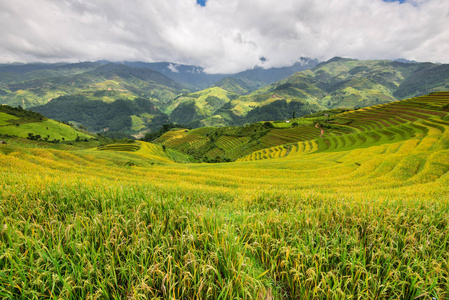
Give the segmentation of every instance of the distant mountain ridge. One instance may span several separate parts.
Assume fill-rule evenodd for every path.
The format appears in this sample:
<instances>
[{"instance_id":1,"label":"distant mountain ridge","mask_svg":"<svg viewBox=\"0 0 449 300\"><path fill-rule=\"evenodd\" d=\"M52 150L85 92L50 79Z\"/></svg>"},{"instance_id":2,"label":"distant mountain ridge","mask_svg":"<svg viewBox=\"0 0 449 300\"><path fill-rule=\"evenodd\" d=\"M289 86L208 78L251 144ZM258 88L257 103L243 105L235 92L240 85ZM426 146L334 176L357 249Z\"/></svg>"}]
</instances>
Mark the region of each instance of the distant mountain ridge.
<instances>
[{"instance_id":1,"label":"distant mountain ridge","mask_svg":"<svg viewBox=\"0 0 449 300\"><path fill-rule=\"evenodd\" d=\"M202 67L190 65L186 65L167 62L148 63L144 62L124 62L125 65L140 68L147 68L155 70L176 81L199 90L207 88L225 78L229 77L251 81L253 86L257 85L260 87L274 82L280 80L297 72L309 69L320 63L317 59L305 58L301 57L296 63L291 66L275 68L266 68L258 67L233 74L207 74Z\"/></svg>"},{"instance_id":2,"label":"distant mountain ridge","mask_svg":"<svg viewBox=\"0 0 449 300\"><path fill-rule=\"evenodd\" d=\"M12 64L0 65L0 103L29 108L41 112L49 117L68 122L81 123L95 132L103 130L119 130L134 134L160 126L162 121L169 122L167 114L173 114L171 121L192 123L198 119L210 117L225 104L241 95L247 94L276 80L284 74L292 74L299 70L311 67L317 64L317 60L303 58L291 67L265 69L257 68L236 74L207 74L202 67L175 64L167 62L155 63L135 62L113 63L107 61L87 62L68 64L61 63L51 64ZM128 103L134 99L144 99L158 111L150 112L139 105ZM124 111L117 110L111 103L122 99L119 105ZM212 86L211 90L205 89L199 94L191 93L199 90L203 86ZM103 113L109 116L112 122L105 122ZM227 124L227 121L219 122L215 120L209 124ZM109 111L115 112L117 116L110 115ZM96 107L97 117L92 109ZM93 100L100 103L88 103Z\"/></svg>"},{"instance_id":3,"label":"distant mountain ridge","mask_svg":"<svg viewBox=\"0 0 449 300\"><path fill-rule=\"evenodd\" d=\"M33 71L22 75L25 80L21 81L15 73L6 73L13 75L8 77L0 72L0 103L16 106L20 105L27 108L43 105L60 96L67 96L80 94L91 95L92 100L100 100L108 102L120 99L143 98L154 99L161 108L164 103L171 100L182 91L188 92L185 86L170 79L158 72L150 69L129 67L121 64L83 63L60 66L50 69ZM102 97L96 97L102 93ZM6 81L1 79L7 77Z\"/></svg>"},{"instance_id":4,"label":"distant mountain ridge","mask_svg":"<svg viewBox=\"0 0 449 300\"><path fill-rule=\"evenodd\" d=\"M449 65L426 63L413 63L382 60L362 61L347 58L335 57L308 70L298 72L284 79L232 100L221 108L215 115L205 119L198 120L191 124L199 127L208 124L213 124L212 120L218 120L217 124L240 125L248 122L282 120L290 118L294 113L298 116L319 110L346 107L346 108L363 107L386 103L427 94L432 92L449 90ZM225 79L216 84L225 89L235 92L248 90L245 82L234 79ZM298 101L298 104L290 104Z\"/></svg>"},{"instance_id":5,"label":"distant mountain ridge","mask_svg":"<svg viewBox=\"0 0 449 300\"><path fill-rule=\"evenodd\" d=\"M0 103L16 106L20 105L29 108L39 105L42 105L59 96L72 95L88 91L111 90L126 90L125 95L119 95L110 99L120 99L120 97L149 97L154 98L163 103L171 100L178 94L182 92L196 91L204 89L227 77L237 78L246 82L247 87L244 92L250 92L280 79L286 74L290 75L300 70L310 68L317 64L317 60L303 58L291 67L264 69L258 68L235 74L207 74L202 67L176 64L168 62L153 63L139 62L132 62L114 63L106 61L71 63L42 64L38 63L28 64L6 64L0 65ZM113 82L114 77L118 78L120 82Z\"/></svg>"},{"instance_id":6,"label":"distant mountain ridge","mask_svg":"<svg viewBox=\"0 0 449 300\"><path fill-rule=\"evenodd\" d=\"M206 74L203 68L166 62L157 63L135 62L112 63L104 61L69 64L50 64L0 65L0 103L27 108L34 108L48 117L79 123L87 122L86 126L95 131L113 128L135 134L139 134L154 130L164 122L177 122L194 127L240 125L250 122L281 120L322 110L345 107L349 108L371 106L449 89L449 65L403 61L374 60L364 61L347 58L336 57L324 62L303 58L290 67L265 69L259 67L235 74ZM105 122L102 116L93 114L83 117L83 110L92 107L101 107L97 113L113 110L117 116L106 113L115 121ZM78 114L64 113L66 105L70 99L76 101ZM121 99L118 106L123 108L123 113L109 104ZM131 102L139 98L140 104ZM100 101L94 105L88 101ZM142 105L144 100L149 105Z\"/></svg>"}]
</instances>

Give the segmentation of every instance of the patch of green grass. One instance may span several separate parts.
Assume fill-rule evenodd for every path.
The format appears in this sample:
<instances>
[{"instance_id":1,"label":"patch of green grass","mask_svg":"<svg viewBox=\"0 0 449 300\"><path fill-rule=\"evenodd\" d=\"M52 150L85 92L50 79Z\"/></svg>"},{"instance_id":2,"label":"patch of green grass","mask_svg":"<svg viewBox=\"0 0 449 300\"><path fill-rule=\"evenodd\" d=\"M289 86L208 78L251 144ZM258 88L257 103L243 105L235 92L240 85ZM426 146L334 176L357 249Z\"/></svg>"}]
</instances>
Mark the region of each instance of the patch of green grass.
<instances>
[{"instance_id":1,"label":"patch of green grass","mask_svg":"<svg viewBox=\"0 0 449 300\"><path fill-rule=\"evenodd\" d=\"M0 126L7 125L11 125L11 122L7 122L10 120L19 120L20 118L1 112L0 113Z\"/></svg>"},{"instance_id":2,"label":"patch of green grass","mask_svg":"<svg viewBox=\"0 0 449 300\"><path fill-rule=\"evenodd\" d=\"M70 126L53 120L45 120L45 121L20 124L19 126L13 125L4 126L0 126L0 134L5 134L12 135L24 138L28 137L28 133L32 133L35 135L39 135L43 138L50 136L49 140L57 139L62 140L63 137L67 141L75 140L78 136L82 139L88 139L92 138L92 135L83 132L77 131Z\"/></svg>"}]
</instances>

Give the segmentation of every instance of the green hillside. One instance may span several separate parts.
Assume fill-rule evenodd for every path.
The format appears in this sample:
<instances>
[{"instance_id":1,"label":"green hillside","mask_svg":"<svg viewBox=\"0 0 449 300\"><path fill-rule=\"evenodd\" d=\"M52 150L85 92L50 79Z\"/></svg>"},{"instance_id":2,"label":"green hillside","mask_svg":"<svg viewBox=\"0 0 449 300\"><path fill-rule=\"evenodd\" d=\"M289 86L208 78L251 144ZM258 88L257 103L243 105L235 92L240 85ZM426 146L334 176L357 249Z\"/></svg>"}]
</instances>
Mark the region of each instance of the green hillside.
<instances>
[{"instance_id":1,"label":"green hillside","mask_svg":"<svg viewBox=\"0 0 449 300\"><path fill-rule=\"evenodd\" d=\"M58 144L46 143L47 147L39 147L42 142L16 138L7 144L0 144L0 295L6 299L346 299L447 299L449 295L449 116L449 92L441 92L356 110L344 111L335 109L284 122L266 122L237 127L172 130L160 137L157 145L150 143L120 143L102 147L60 149ZM212 143L217 147L211 150L237 154L246 146L256 147L237 162L217 163L174 163L170 158L175 150L194 153ZM25 116L7 117L4 111L0 116L0 124L24 120ZM263 148L256 149L257 140Z\"/></svg>"},{"instance_id":2,"label":"green hillside","mask_svg":"<svg viewBox=\"0 0 449 300\"><path fill-rule=\"evenodd\" d=\"M167 63L155 64L136 63L118 64L111 63L43 64L9 65L0 66L0 103L27 108L34 108L48 117L84 125L94 132L109 128L137 136L156 130L164 123L175 122L192 127L240 125L262 121L284 120L293 116L299 117L325 109L366 107L449 89L449 65L427 63L405 63L379 60L365 61L337 57L317 65L315 61L306 60L304 65L298 63L291 67L265 70L257 68L229 76L220 75L209 77L220 80L207 89L193 93L184 86L156 71L149 69L151 66L168 74L174 73L166 68L175 66ZM92 101L112 103L118 100L131 101L145 98L156 110L139 109L114 116L108 116L107 121L102 120L105 111L114 110L112 106L87 102ZM179 77L188 82L188 75L195 70L194 66L180 66ZM59 102L63 99L73 99L78 109L76 115ZM98 114L93 113L92 107L102 106ZM267 86L274 78L283 78L288 77ZM209 76L202 72L195 81ZM289 75L295 70L302 70L311 66L315 67ZM129 103L128 107L141 105Z\"/></svg>"},{"instance_id":3,"label":"green hillside","mask_svg":"<svg viewBox=\"0 0 449 300\"><path fill-rule=\"evenodd\" d=\"M32 108L31 109L51 118L67 122L81 124L86 128L92 132L124 132L130 134L138 134L142 132L158 130L164 124L169 122L168 116L163 113L156 107L154 103L142 98L136 98L132 100L125 100L119 99L112 102L94 101L89 97L81 95L73 95L71 96L62 96L55 99L45 105Z\"/></svg>"},{"instance_id":4,"label":"green hillside","mask_svg":"<svg viewBox=\"0 0 449 300\"><path fill-rule=\"evenodd\" d=\"M43 63L13 64L0 65L0 88L13 83L18 83L26 81L31 81L37 79L65 76L72 76L93 70L103 64L96 62L83 62L70 64L63 63L47 64Z\"/></svg>"},{"instance_id":5,"label":"green hillside","mask_svg":"<svg viewBox=\"0 0 449 300\"><path fill-rule=\"evenodd\" d=\"M113 63L86 63L77 64L25 65L8 65L0 67L0 71L5 77L0 76L0 103L4 103L25 108L30 108L50 118L82 126L92 132L121 132L130 135L142 136L145 132L158 130L162 124L169 123L168 116L164 113L170 104L172 99L182 92L188 92L183 86L155 71L143 68L135 68Z\"/></svg>"},{"instance_id":6,"label":"green hillside","mask_svg":"<svg viewBox=\"0 0 449 300\"><path fill-rule=\"evenodd\" d=\"M53 141L70 141L82 139L90 139L94 135L77 130L66 124L49 119L37 113L24 110L21 107L17 108L1 105L0 108L0 136L13 136L38 140Z\"/></svg>"},{"instance_id":7,"label":"green hillside","mask_svg":"<svg viewBox=\"0 0 449 300\"><path fill-rule=\"evenodd\" d=\"M261 88L266 85L265 83L252 81L248 79L245 78L227 77L212 85L215 87L219 87L227 91L240 95L244 95Z\"/></svg>"},{"instance_id":8,"label":"green hillside","mask_svg":"<svg viewBox=\"0 0 449 300\"><path fill-rule=\"evenodd\" d=\"M225 90L219 87L212 87L198 92L179 96L175 99L171 103L167 110L167 111L171 112L170 115L171 120L181 124L188 124L197 121L201 121L196 127L202 127L208 123L205 119L212 116L218 110L231 100L237 97L237 95L231 92ZM221 125L214 121L213 125Z\"/></svg>"},{"instance_id":9,"label":"green hillside","mask_svg":"<svg viewBox=\"0 0 449 300\"><path fill-rule=\"evenodd\" d=\"M154 70L134 68L111 63L107 64L89 64L83 67L71 65L54 69L34 71L30 73L21 74L13 73L14 81L1 80L0 85L0 103L16 106L20 105L25 108L29 108L45 104L59 96L74 95L80 94L93 100L98 100L109 102L119 99L133 99L137 97L152 99L157 106L162 109L166 106L166 102L172 100L184 87Z\"/></svg>"},{"instance_id":10,"label":"green hillside","mask_svg":"<svg viewBox=\"0 0 449 300\"><path fill-rule=\"evenodd\" d=\"M449 127L449 92L440 92L425 96L408 99L394 103L375 106L354 111L350 111L334 115L316 124L315 127L321 131L320 136L310 137L296 143L273 147L257 151L239 159L239 161L244 161L273 158L306 153L344 151L383 145L407 140L408 145L413 148L425 150L432 148L445 149L449 148L449 140L441 136ZM286 134L279 134L284 139ZM306 134L305 128L300 132ZM336 133L336 129L341 131Z\"/></svg>"},{"instance_id":11,"label":"green hillside","mask_svg":"<svg viewBox=\"0 0 449 300\"><path fill-rule=\"evenodd\" d=\"M318 65L310 70L297 73L256 93L258 97L275 95L287 98L297 98L315 102L327 108L356 107L363 107L386 103L416 96L424 95L436 91L449 89L449 72L448 65L437 65L428 63L414 64L409 64L390 61L362 61L351 59L335 58Z\"/></svg>"},{"instance_id":12,"label":"green hillside","mask_svg":"<svg viewBox=\"0 0 449 300\"><path fill-rule=\"evenodd\" d=\"M189 130L170 131L154 141L154 142L194 156L205 161L220 161L247 160L280 157L306 149L310 151L346 150L354 148L366 147L405 140L410 138L420 131L429 132L426 128L435 122L434 126L438 126L438 122L444 123L449 104L447 100L449 94L445 92L440 92L429 95L357 110L330 110L304 117L275 122L256 123L242 127L204 128Z\"/></svg>"},{"instance_id":13,"label":"green hillside","mask_svg":"<svg viewBox=\"0 0 449 300\"><path fill-rule=\"evenodd\" d=\"M225 79L220 82L221 87L242 95L232 100L215 113L212 117L206 118L211 125L241 125L252 122L280 120L290 118L294 112L297 117L321 110L336 108L347 108L364 107L401 100L406 98L423 95L436 91L449 90L449 65L439 65L428 63L409 64L391 61L361 61L353 59L334 58L311 69L299 72L282 80L247 94L251 89L242 81L235 79ZM186 109L182 118L189 121L190 111ZM191 124L199 127L207 122L203 121Z\"/></svg>"}]
</instances>

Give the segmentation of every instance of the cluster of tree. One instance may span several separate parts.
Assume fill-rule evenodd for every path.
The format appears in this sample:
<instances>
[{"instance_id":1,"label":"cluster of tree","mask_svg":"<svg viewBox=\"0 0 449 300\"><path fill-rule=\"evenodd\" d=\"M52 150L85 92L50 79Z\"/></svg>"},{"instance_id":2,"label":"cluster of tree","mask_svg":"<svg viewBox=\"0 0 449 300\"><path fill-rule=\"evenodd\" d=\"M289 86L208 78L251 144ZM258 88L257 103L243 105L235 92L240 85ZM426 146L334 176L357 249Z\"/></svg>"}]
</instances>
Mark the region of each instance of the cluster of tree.
<instances>
[{"instance_id":1,"label":"cluster of tree","mask_svg":"<svg viewBox=\"0 0 449 300\"><path fill-rule=\"evenodd\" d=\"M436 65L428 63L419 64L419 68L409 77L405 80L393 94L397 99L402 99L413 96L418 95L422 95L426 94L430 92L435 88L439 87L443 90L446 90L449 86L449 64L440 65Z\"/></svg>"},{"instance_id":2,"label":"cluster of tree","mask_svg":"<svg viewBox=\"0 0 449 300\"><path fill-rule=\"evenodd\" d=\"M231 159L226 157L216 156L215 158L211 158L205 157L202 161L206 163L220 163L229 162L233 161Z\"/></svg>"},{"instance_id":3,"label":"cluster of tree","mask_svg":"<svg viewBox=\"0 0 449 300\"><path fill-rule=\"evenodd\" d=\"M183 123L181 124L186 124L191 123L198 119L199 119L203 118L198 113L195 107L196 107L195 101L192 99L189 100L184 102L182 102L174 109L170 115L170 118L176 122Z\"/></svg>"},{"instance_id":4,"label":"cluster of tree","mask_svg":"<svg viewBox=\"0 0 449 300\"><path fill-rule=\"evenodd\" d=\"M117 100L111 103L107 103L100 101L93 101L82 95L72 95L70 96L61 96L44 105L33 108L33 110L42 113L51 118L63 121L63 122L74 121L81 123L91 131L96 132L104 130L114 132L131 132L132 120L131 116L147 113L153 115L155 115L148 126L149 130L157 128L168 121L168 116L161 112L148 100L142 98L138 98L133 100Z\"/></svg>"},{"instance_id":5,"label":"cluster of tree","mask_svg":"<svg viewBox=\"0 0 449 300\"><path fill-rule=\"evenodd\" d=\"M314 112L318 109L311 104L303 102L298 101L294 101L288 102L285 100L278 100L266 105L252 109L242 121L248 122L250 123L257 122L260 120L267 120L271 121L278 120L283 120L291 118L294 114L294 117L300 117Z\"/></svg>"},{"instance_id":6,"label":"cluster of tree","mask_svg":"<svg viewBox=\"0 0 449 300\"><path fill-rule=\"evenodd\" d=\"M131 144L137 142L133 139L127 138L111 138L100 135L99 135L93 140L99 141L99 146L103 146L111 144Z\"/></svg>"},{"instance_id":7,"label":"cluster of tree","mask_svg":"<svg viewBox=\"0 0 449 300\"><path fill-rule=\"evenodd\" d=\"M78 142L81 141L87 142L89 140L87 138L81 139L78 134L75 140L76 141Z\"/></svg>"},{"instance_id":8,"label":"cluster of tree","mask_svg":"<svg viewBox=\"0 0 449 300\"><path fill-rule=\"evenodd\" d=\"M49 135L42 137L41 135L37 134L36 135L32 133L28 133L27 139L31 140L42 141L53 143L57 143L61 142L61 140L59 139L55 139L51 140ZM65 139L63 136L62 141L64 141L65 141ZM79 140L79 135L77 138L78 142ZM87 142L87 139L86 140Z\"/></svg>"},{"instance_id":9,"label":"cluster of tree","mask_svg":"<svg viewBox=\"0 0 449 300\"><path fill-rule=\"evenodd\" d=\"M219 98L215 96L208 96L205 100L208 105L209 107L210 105L211 111L213 111L214 112L222 107L226 102L226 100L224 99Z\"/></svg>"},{"instance_id":10,"label":"cluster of tree","mask_svg":"<svg viewBox=\"0 0 449 300\"><path fill-rule=\"evenodd\" d=\"M44 136L39 135L41 134L36 134L29 132L27 136L27 139L31 140L42 141L53 143L58 143L62 141L68 144L73 144L70 142L65 142L65 138L63 136L61 140L59 139L52 139L51 140L50 135ZM75 140L77 142L85 142L90 141L86 138L81 138L78 134Z\"/></svg>"},{"instance_id":11,"label":"cluster of tree","mask_svg":"<svg viewBox=\"0 0 449 300\"><path fill-rule=\"evenodd\" d=\"M277 91L289 89L292 85L291 83L283 83L285 84L281 84L276 87L275 90L277 90Z\"/></svg>"},{"instance_id":12,"label":"cluster of tree","mask_svg":"<svg viewBox=\"0 0 449 300\"><path fill-rule=\"evenodd\" d=\"M47 119L41 114L37 112L32 111L23 109L21 106L16 107L12 107L7 105L0 105L0 112L3 112L20 118L24 120L31 121L39 121Z\"/></svg>"}]
</instances>

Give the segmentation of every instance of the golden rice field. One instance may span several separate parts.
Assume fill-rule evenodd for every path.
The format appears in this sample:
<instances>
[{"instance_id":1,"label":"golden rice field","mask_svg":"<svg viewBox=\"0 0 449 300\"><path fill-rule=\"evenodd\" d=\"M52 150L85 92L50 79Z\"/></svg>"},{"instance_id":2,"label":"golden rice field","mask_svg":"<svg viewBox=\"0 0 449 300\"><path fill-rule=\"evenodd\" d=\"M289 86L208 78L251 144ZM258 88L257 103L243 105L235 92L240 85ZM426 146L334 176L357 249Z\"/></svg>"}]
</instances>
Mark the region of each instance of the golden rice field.
<instances>
[{"instance_id":1,"label":"golden rice field","mask_svg":"<svg viewBox=\"0 0 449 300\"><path fill-rule=\"evenodd\" d=\"M449 297L449 131L443 113L425 119L415 116L414 126L407 125L414 134L406 135L407 129L391 124L392 130L368 144L369 135L357 142L357 133L334 140L327 149L325 138L267 149L266 159L217 164L174 164L160 146L142 142L137 151L64 150L24 147L16 143L0 146L0 297L6 299L445 299ZM371 124L353 122L354 130L363 134Z\"/></svg>"}]
</instances>

